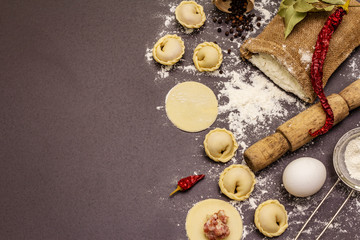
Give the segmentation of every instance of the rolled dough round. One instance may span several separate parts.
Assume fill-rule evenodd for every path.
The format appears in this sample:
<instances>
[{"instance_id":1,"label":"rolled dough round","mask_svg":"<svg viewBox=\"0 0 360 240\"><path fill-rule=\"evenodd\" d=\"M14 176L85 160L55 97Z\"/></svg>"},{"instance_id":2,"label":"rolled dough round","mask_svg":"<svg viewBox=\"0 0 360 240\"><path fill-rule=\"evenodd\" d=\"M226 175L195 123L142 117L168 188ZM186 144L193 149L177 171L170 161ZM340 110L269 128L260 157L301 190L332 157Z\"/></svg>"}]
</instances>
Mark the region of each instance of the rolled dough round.
<instances>
[{"instance_id":1,"label":"rolled dough round","mask_svg":"<svg viewBox=\"0 0 360 240\"><path fill-rule=\"evenodd\" d=\"M216 96L210 88L198 82L188 81L176 85L170 90L166 97L165 103L167 116L174 125L180 129L189 132L198 132L206 129L212 125L217 118L218 110L218 102Z\"/></svg>"},{"instance_id":2,"label":"rolled dough round","mask_svg":"<svg viewBox=\"0 0 360 240\"><path fill-rule=\"evenodd\" d=\"M190 209L187 215L186 220L186 230L189 240L208 240L205 235L203 228L208 216L210 216L220 210L224 210L225 214L229 217L227 224L230 230L230 235L225 240L240 240L242 236L243 229L242 220L238 211L230 204L222 200L214 199L208 199L197 203Z\"/></svg>"}]
</instances>

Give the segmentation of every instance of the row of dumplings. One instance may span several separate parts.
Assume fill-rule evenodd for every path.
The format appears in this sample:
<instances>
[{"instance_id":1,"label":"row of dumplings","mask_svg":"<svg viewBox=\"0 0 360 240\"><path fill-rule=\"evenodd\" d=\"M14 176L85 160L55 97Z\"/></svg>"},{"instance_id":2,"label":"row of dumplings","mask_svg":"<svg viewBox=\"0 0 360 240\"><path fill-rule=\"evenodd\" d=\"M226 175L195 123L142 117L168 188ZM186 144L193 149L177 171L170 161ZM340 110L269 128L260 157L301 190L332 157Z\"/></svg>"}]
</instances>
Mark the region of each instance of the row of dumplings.
<instances>
[{"instance_id":1,"label":"row of dumplings","mask_svg":"<svg viewBox=\"0 0 360 240\"><path fill-rule=\"evenodd\" d=\"M159 39L154 46L152 51L153 57L158 63L170 66L178 62L182 57L185 51L185 46L183 40L179 36L175 35L167 35ZM194 51L193 58L194 65L200 72L209 71L214 71L218 69L222 63L223 57L221 48L216 44L212 42L203 42L196 47ZM202 6L192 1L182 1L177 7L175 11L176 18L180 24L186 28L200 28L204 24L206 17Z\"/></svg>"},{"instance_id":2,"label":"row of dumplings","mask_svg":"<svg viewBox=\"0 0 360 240\"><path fill-rule=\"evenodd\" d=\"M254 173L246 165L238 164L232 164L221 173L219 179L219 185L221 192L231 199L238 201L242 201L248 199L254 188L256 181ZM283 205L276 200L269 200L259 205L255 213L255 225L265 236L272 237L281 235L285 231L288 226L287 219L287 213ZM228 130L220 128L217 128L210 131L205 137L204 144L205 152L209 158L215 161L224 163L229 161L234 155L238 147L238 145L233 134Z\"/></svg>"},{"instance_id":3,"label":"row of dumplings","mask_svg":"<svg viewBox=\"0 0 360 240\"><path fill-rule=\"evenodd\" d=\"M166 35L158 40L156 44L154 45L152 53L153 53L153 58L159 63L165 65L172 65L178 62L182 57L185 51L184 41L177 35ZM212 42L203 42L196 47L193 54L193 61L195 66L200 72L209 71L214 71L220 68L223 58L222 51L220 47L216 44Z\"/></svg>"}]
</instances>

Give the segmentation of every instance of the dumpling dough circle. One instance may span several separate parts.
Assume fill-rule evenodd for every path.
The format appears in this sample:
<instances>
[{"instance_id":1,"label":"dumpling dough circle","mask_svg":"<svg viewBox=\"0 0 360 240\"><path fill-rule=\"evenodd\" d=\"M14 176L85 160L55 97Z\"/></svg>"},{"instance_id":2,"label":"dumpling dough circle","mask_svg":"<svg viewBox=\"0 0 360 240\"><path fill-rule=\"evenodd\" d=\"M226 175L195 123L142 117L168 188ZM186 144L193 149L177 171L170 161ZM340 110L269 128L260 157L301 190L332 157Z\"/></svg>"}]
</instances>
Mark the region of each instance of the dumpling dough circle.
<instances>
[{"instance_id":1,"label":"dumpling dough circle","mask_svg":"<svg viewBox=\"0 0 360 240\"><path fill-rule=\"evenodd\" d=\"M218 102L216 96L210 88L198 82L189 81L178 84L170 90L166 97L165 106L167 115L170 120L175 126L184 131L191 132L198 132L206 129L212 125L217 118L218 110Z\"/></svg>"},{"instance_id":2,"label":"dumpling dough circle","mask_svg":"<svg viewBox=\"0 0 360 240\"><path fill-rule=\"evenodd\" d=\"M208 199L199 202L192 207L188 212L185 226L187 234L189 240L208 240L205 235L203 228L208 216L210 216L220 210L224 210L225 214L229 217L227 224L230 230L230 235L225 240L240 240L242 236L243 228L242 220L240 215L236 208L230 204L222 200L214 199Z\"/></svg>"},{"instance_id":3,"label":"dumpling dough circle","mask_svg":"<svg viewBox=\"0 0 360 240\"><path fill-rule=\"evenodd\" d=\"M176 7L175 14L176 18L181 25L187 28L193 29L194 28L199 28L204 24L206 20L206 16L205 14L202 6L193 1L183 1Z\"/></svg>"},{"instance_id":4,"label":"dumpling dough circle","mask_svg":"<svg viewBox=\"0 0 360 240\"><path fill-rule=\"evenodd\" d=\"M204 145L205 151L208 157L217 162L223 162L223 163L227 162L233 157L235 153L238 148L238 145L233 134L229 131L225 129L216 128L216 129L211 130L206 136L204 141Z\"/></svg>"},{"instance_id":5,"label":"dumpling dough circle","mask_svg":"<svg viewBox=\"0 0 360 240\"><path fill-rule=\"evenodd\" d=\"M195 48L193 56L193 61L195 66L200 72L207 71L214 71L218 69L222 63L223 57L221 49L218 45L212 42L205 42L200 44Z\"/></svg>"},{"instance_id":6,"label":"dumpling dough circle","mask_svg":"<svg viewBox=\"0 0 360 240\"><path fill-rule=\"evenodd\" d=\"M285 231L288 226L288 219L287 212L284 207L279 201L275 200L267 200L258 206L255 212L255 216L254 221L256 226L259 230L263 234L268 237L273 237L281 235Z\"/></svg>"},{"instance_id":7,"label":"dumpling dough circle","mask_svg":"<svg viewBox=\"0 0 360 240\"><path fill-rule=\"evenodd\" d=\"M254 188L256 182L254 173L250 169L250 168L244 165L238 164L233 164L225 169L221 174L219 180L219 186L222 192L223 193L230 198L235 200L240 201L247 199L250 195Z\"/></svg>"},{"instance_id":8,"label":"dumpling dough circle","mask_svg":"<svg viewBox=\"0 0 360 240\"><path fill-rule=\"evenodd\" d=\"M166 65L172 65L179 61L183 55L185 51L185 46L183 41L179 36L175 35L166 35L158 40L156 44L154 45L152 53L155 60L161 64Z\"/></svg>"}]
</instances>

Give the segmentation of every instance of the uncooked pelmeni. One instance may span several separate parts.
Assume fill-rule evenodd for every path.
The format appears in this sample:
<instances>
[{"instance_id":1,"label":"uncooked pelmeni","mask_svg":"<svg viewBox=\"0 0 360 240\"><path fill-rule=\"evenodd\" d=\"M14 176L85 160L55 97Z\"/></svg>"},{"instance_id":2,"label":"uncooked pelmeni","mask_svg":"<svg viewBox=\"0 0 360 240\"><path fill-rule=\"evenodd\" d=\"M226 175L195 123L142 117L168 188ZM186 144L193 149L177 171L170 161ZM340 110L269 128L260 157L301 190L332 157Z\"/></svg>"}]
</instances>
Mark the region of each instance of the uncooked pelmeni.
<instances>
[{"instance_id":1,"label":"uncooked pelmeni","mask_svg":"<svg viewBox=\"0 0 360 240\"><path fill-rule=\"evenodd\" d=\"M193 56L193 61L195 66L200 72L209 71L214 71L218 69L222 63L223 57L221 49L218 45L212 42L205 42L200 44L195 48Z\"/></svg>"},{"instance_id":2,"label":"uncooked pelmeni","mask_svg":"<svg viewBox=\"0 0 360 240\"><path fill-rule=\"evenodd\" d=\"M183 55L185 51L185 48L183 40L178 36L176 35L166 35L158 40L156 44L154 45L152 53L155 60L161 64L166 65L172 65L179 61Z\"/></svg>"},{"instance_id":3,"label":"uncooked pelmeni","mask_svg":"<svg viewBox=\"0 0 360 240\"><path fill-rule=\"evenodd\" d=\"M165 102L165 108L168 117L173 124L180 129L189 132L198 132L206 129L212 125L217 118L218 110L218 102L216 97L212 90L203 84L197 82L189 81L178 84L168 92Z\"/></svg>"},{"instance_id":4,"label":"uncooked pelmeni","mask_svg":"<svg viewBox=\"0 0 360 240\"><path fill-rule=\"evenodd\" d=\"M235 164L228 167L220 174L219 181L219 186L222 192L223 193L230 198L235 200L240 201L247 199L250 195L254 188L256 182L254 173L247 166L239 164Z\"/></svg>"},{"instance_id":5,"label":"uncooked pelmeni","mask_svg":"<svg viewBox=\"0 0 360 240\"><path fill-rule=\"evenodd\" d=\"M202 6L193 1L183 1L176 7L175 14L176 18L181 25L187 28L193 29L194 28L199 28L205 23L206 19L206 17Z\"/></svg>"},{"instance_id":6,"label":"uncooked pelmeni","mask_svg":"<svg viewBox=\"0 0 360 240\"><path fill-rule=\"evenodd\" d=\"M217 162L223 162L223 163L227 162L233 157L235 153L238 148L238 145L234 136L231 132L225 129L216 128L216 129L211 130L206 136L204 141L204 145L205 151L208 157Z\"/></svg>"},{"instance_id":7,"label":"uncooked pelmeni","mask_svg":"<svg viewBox=\"0 0 360 240\"><path fill-rule=\"evenodd\" d=\"M288 219L287 212L284 207L279 201L275 200L267 200L259 205L256 210L254 220L256 226L262 234L268 237L273 237L281 235L285 231L288 226Z\"/></svg>"},{"instance_id":8,"label":"uncooked pelmeni","mask_svg":"<svg viewBox=\"0 0 360 240\"><path fill-rule=\"evenodd\" d=\"M222 200L214 199L207 199L197 203L189 210L186 218L186 222L185 226L187 235L190 240L208 240L205 235L204 230L204 225L209 217L220 210L224 210L226 216L228 216L227 225L229 227L230 233L226 240L240 240L242 236L243 228L242 220L240 215L236 208L230 204Z\"/></svg>"}]
</instances>

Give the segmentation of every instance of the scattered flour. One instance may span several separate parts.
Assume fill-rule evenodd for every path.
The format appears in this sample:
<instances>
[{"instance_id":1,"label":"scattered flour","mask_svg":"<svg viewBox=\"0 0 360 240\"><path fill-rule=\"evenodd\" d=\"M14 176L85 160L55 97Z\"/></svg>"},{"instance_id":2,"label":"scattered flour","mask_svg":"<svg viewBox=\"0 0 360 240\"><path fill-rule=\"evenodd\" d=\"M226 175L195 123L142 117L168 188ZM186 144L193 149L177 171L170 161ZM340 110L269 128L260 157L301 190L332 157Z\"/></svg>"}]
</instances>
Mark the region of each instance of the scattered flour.
<instances>
[{"instance_id":1,"label":"scattered flour","mask_svg":"<svg viewBox=\"0 0 360 240\"><path fill-rule=\"evenodd\" d=\"M359 64L360 60L360 56L359 55L355 57L350 61L350 63L349 67L350 65L351 71L350 69L351 77L352 77L356 79L360 79L360 69Z\"/></svg>"},{"instance_id":2,"label":"scattered flour","mask_svg":"<svg viewBox=\"0 0 360 240\"><path fill-rule=\"evenodd\" d=\"M270 11L266 8L270 5L273 6L277 6L278 4L277 2L268 0L264 0L260 1L255 1L254 9L255 9L259 12L261 17L262 17L262 23L265 24L269 23L272 18L276 15L276 12L274 11Z\"/></svg>"},{"instance_id":3,"label":"scattered flour","mask_svg":"<svg viewBox=\"0 0 360 240\"><path fill-rule=\"evenodd\" d=\"M165 18L166 18L165 22L165 26L168 27L170 27L173 23L174 25L175 20L175 17L173 16L166 15Z\"/></svg>"},{"instance_id":4,"label":"scattered flour","mask_svg":"<svg viewBox=\"0 0 360 240\"><path fill-rule=\"evenodd\" d=\"M149 63L153 61L152 49L151 48L147 48L146 50L145 57L147 61L148 63L149 61Z\"/></svg>"},{"instance_id":5,"label":"scattered flour","mask_svg":"<svg viewBox=\"0 0 360 240\"><path fill-rule=\"evenodd\" d=\"M310 68L312 60L312 53L310 51L302 50L304 49L299 49L298 54L299 52L301 62L304 64L306 64L305 70L307 70L307 72Z\"/></svg>"},{"instance_id":6,"label":"scattered flour","mask_svg":"<svg viewBox=\"0 0 360 240\"><path fill-rule=\"evenodd\" d=\"M218 99L227 99L226 103L220 103L219 108L219 114L226 114L225 118L229 124L229 128L234 134L236 139L240 141L243 148L247 147L242 140L247 133L247 131L262 132L264 131L269 132L272 130L269 126L274 118L280 118L285 119L289 112L284 107L283 102L294 105L299 110L303 109L304 105L299 100L283 91L270 81L263 75L257 71L251 70L251 66L246 66L241 69L228 73L231 77L229 82L218 83L222 86L219 92Z\"/></svg>"},{"instance_id":7,"label":"scattered flour","mask_svg":"<svg viewBox=\"0 0 360 240\"><path fill-rule=\"evenodd\" d=\"M356 201L356 206L360 209L360 202L357 198ZM360 212L360 210L358 211Z\"/></svg>"}]
</instances>

